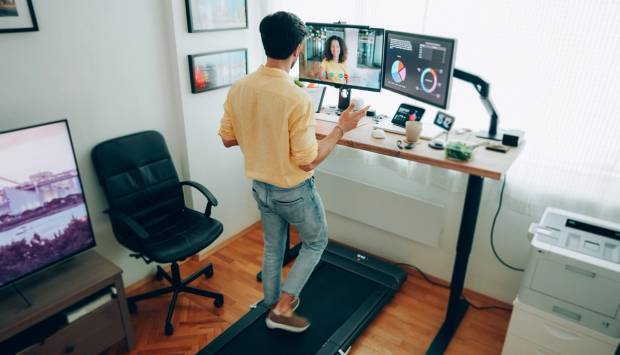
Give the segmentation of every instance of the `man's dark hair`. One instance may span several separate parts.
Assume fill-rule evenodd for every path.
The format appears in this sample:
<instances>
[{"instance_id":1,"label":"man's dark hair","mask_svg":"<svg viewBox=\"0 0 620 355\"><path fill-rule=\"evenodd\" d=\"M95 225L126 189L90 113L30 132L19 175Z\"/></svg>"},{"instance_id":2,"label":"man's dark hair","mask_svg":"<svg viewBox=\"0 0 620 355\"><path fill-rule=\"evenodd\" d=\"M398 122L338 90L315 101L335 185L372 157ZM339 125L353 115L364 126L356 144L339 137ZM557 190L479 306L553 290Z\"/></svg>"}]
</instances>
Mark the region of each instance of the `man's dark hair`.
<instances>
[{"instance_id":1,"label":"man's dark hair","mask_svg":"<svg viewBox=\"0 0 620 355\"><path fill-rule=\"evenodd\" d=\"M341 37L333 35L327 39L326 44L324 50L324 57L329 61L334 60L333 55L331 52L331 44L333 40L337 40L339 44L340 48L340 52L338 60L339 63L344 63L347 59L347 49L345 41Z\"/></svg>"},{"instance_id":2,"label":"man's dark hair","mask_svg":"<svg viewBox=\"0 0 620 355\"><path fill-rule=\"evenodd\" d=\"M288 12L280 11L267 16L262 19L259 27L262 41L267 57L278 59L286 59L292 54L294 50L304 39L307 34L306 26L300 18L293 14Z\"/></svg>"}]
</instances>

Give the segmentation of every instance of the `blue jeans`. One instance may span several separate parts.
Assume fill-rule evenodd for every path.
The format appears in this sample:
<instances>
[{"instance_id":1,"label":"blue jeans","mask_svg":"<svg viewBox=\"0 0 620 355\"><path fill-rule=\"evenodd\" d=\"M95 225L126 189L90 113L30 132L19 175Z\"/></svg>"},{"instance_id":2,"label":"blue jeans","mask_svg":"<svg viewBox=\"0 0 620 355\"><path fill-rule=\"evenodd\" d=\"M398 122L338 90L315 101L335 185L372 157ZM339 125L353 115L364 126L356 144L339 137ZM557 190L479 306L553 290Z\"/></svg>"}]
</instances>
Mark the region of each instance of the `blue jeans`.
<instances>
[{"instance_id":1,"label":"blue jeans","mask_svg":"<svg viewBox=\"0 0 620 355\"><path fill-rule=\"evenodd\" d=\"M265 304L272 305L277 304L282 291L297 297L306 283L318 262L327 244L327 227L324 206L315 186L314 178L311 178L292 188L281 188L258 181L253 182L253 194L259 208L264 231L264 250L262 276ZM302 244L299 254L282 288L281 284L282 267L286 246L287 230L290 223L298 230Z\"/></svg>"}]
</instances>

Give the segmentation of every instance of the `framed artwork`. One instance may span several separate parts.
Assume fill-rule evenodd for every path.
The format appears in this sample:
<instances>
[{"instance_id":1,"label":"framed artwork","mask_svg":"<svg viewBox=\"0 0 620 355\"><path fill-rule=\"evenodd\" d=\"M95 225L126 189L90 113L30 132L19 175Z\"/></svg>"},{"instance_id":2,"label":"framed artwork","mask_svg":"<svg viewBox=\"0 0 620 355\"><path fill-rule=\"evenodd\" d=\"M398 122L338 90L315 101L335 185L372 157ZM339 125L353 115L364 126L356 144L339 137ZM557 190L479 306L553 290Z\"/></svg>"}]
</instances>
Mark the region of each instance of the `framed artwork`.
<instances>
[{"instance_id":1,"label":"framed artwork","mask_svg":"<svg viewBox=\"0 0 620 355\"><path fill-rule=\"evenodd\" d=\"M247 0L186 0L186 9L188 29L189 33L198 32L217 31L221 30L244 29L248 28L247 9Z\"/></svg>"},{"instance_id":2,"label":"framed artwork","mask_svg":"<svg viewBox=\"0 0 620 355\"><path fill-rule=\"evenodd\" d=\"M35 15L33 6L31 0L0 0L0 33L23 32L38 31L38 26Z\"/></svg>"},{"instance_id":3,"label":"framed artwork","mask_svg":"<svg viewBox=\"0 0 620 355\"><path fill-rule=\"evenodd\" d=\"M236 49L216 52L188 55L191 86L192 93L199 93L229 86L247 74L248 70L247 55L247 49Z\"/></svg>"}]
</instances>

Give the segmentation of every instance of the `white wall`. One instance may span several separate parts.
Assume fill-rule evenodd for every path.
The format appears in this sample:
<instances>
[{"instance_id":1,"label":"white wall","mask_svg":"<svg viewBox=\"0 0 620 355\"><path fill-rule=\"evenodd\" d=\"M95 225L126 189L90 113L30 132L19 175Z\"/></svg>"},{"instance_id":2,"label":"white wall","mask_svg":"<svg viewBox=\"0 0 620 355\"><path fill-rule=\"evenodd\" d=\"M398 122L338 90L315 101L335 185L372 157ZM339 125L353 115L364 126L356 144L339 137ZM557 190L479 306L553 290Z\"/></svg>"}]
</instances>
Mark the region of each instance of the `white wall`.
<instances>
[{"instance_id":1,"label":"white wall","mask_svg":"<svg viewBox=\"0 0 620 355\"><path fill-rule=\"evenodd\" d=\"M145 276L154 268L128 256L128 251L116 242L107 217L102 214L107 205L90 160L90 152L94 145L107 139L142 130L157 130L165 135L179 174L185 175L185 138L183 132L183 122L175 95L176 85L170 60L166 7L162 1L142 0L123 1L119 0L97 1L69 0L43 1L34 0L33 4L41 31L25 33L0 34L0 131L65 118L69 120L78 162L95 231L98 251L123 269L125 284L129 284Z\"/></svg>"},{"instance_id":2,"label":"white wall","mask_svg":"<svg viewBox=\"0 0 620 355\"><path fill-rule=\"evenodd\" d=\"M223 110L223 104L229 88L224 88L197 94L191 94L189 75L188 55L229 49L248 48L248 72L255 71L264 60L264 53L258 30L259 23L262 18L262 2L250 0L248 4L249 29L199 33L188 33L184 1L175 1L167 2L171 14L175 77L175 90L182 103L182 111L188 158L189 178L202 183L212 191L221 204L213 210L214 216L224 223L224 233L214 244L220 243L258 220L259 216L255 201L251 195L250 181L244 175L243 157L238 147L227 149L223 147L218 133ZM206 201L198 192L192 192L196 209L204 208Z\"/></svg>"}]
</instances>

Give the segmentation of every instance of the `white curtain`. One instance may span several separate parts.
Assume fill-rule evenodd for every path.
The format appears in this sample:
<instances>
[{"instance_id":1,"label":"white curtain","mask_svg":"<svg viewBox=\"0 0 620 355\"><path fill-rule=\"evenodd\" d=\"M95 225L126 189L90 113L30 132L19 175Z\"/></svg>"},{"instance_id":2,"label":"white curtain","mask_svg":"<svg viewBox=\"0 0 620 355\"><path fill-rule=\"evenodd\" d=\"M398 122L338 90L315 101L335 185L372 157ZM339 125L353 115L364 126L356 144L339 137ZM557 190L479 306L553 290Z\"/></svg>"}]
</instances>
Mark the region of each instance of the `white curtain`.
<instances>
[{"instance_id":1,"label":"white curtain","mask_svg":"<svg viewBox=\"0 0 620 355\"><path fill-rule=\"evenodd\" d=\"M336 1L330 0L300 1L266 0L266 13L282 10L294 12L306 21L325 22L343 21L402 31L457 38L456 67L478 74L491 83L491 96L500 115L500 127L525 130L526 146L520 157L509 171L505 199L509 208L538 217L546 206L554 206L620 222L620 0L507 0L503 1L489 0L458 1L446 0L360 0ZM461 125L479 129L488 127L488 117L470 84L455 81L452 86L450 111ZM410 100L383 90L380 101L376 93L358 93L374 104L379 101L391 111L400 103ZM388 163L377 157L378 164L394 166L394 171L414 178L420 175L402 162ZM490 184L491 189L497 189L499 184Z\"/></svg>"}]
</instances>

